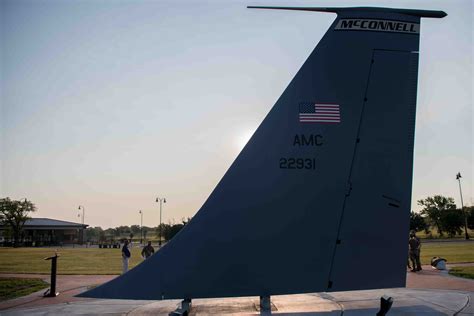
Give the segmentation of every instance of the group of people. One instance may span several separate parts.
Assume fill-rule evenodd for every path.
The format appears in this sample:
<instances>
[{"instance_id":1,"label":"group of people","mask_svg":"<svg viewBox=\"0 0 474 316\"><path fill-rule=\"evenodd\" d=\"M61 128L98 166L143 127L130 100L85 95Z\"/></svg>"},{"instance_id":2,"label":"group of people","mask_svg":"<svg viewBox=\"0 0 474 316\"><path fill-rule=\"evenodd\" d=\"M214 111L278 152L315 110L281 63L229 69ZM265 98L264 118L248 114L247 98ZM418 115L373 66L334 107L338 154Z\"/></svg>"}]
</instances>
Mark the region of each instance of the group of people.
<instances>
[{"instance_id":1,"label":"group of people","mask_svg":"<svg viewBox=\"0 0 474 316\"><path fill-rule=\"evenodd\" d=\"M410 237L408 242L409 248L409 260L407 265L409 269L413 272L422 271L420 257L421 244L420 240L416 235L415 231L410 231ZM129 260L131 256L131 253L128 247L129 243L126 239L122 248L123 273L127 273L128 269ZM148 243L141 251L141 255L145 260L153 255L155 251L149 240ZM409 264L411 260L411 265Z\"/></svg>"},{"instance_id":2,"label":"group of people","mask_svg":"<svg viewBox=\"0 0 474 316\"><path fill-rule=\"evenodd\" d=\"M410 237L408 242L409 248L409 260L407 265L411 272L415 272L420 271L422 270L421 265L420 259L421 241L416 235L415 231L411 231L410 233ZM410 264L410 260L411 262L411 267Z\"/></svg>"},{"instance_id":3,"label":"group of people","mask_svg":"<svg viewBox=\"0 0 474 316\"><path fill-rule=\"evenodd\" d=\"M122 248L122 257L123 269L123 273L126 273L128 270L129 260L131 257L131 253L129 247L129 241L127 240L126 239ZM143 248L141 252L142 259L146 259L152 256L155 252L155 251L152 245L151 246L151 241L148 241L148 244L144 247Z\"/></svg>"}]
</instances>

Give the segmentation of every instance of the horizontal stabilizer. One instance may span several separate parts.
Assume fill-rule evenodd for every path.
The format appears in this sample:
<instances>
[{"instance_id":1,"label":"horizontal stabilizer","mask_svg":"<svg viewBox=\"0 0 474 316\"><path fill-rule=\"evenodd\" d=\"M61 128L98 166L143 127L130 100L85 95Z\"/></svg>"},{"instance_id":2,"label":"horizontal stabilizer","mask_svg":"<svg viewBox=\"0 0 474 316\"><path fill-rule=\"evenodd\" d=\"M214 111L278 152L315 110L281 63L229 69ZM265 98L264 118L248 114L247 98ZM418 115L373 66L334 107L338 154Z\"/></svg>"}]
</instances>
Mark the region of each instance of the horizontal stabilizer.
<instances>
[{"instance_id":1,"label":"horizontal stabilizer","mask_svg":"<svg viewBox=\"0 0 474 316\"><path fill-rule=\"evenodd\" d=\"M304 11L323 12L339 13L354 12L370 12L397 13L414 16L420 17L435 18L442 18L448 15L444 11L428 10L402 9L394 8L372 7L288 7L266 6L247 6L247 8L252 9L265 9L288 10Z\"/></svg>"}]
</instances>

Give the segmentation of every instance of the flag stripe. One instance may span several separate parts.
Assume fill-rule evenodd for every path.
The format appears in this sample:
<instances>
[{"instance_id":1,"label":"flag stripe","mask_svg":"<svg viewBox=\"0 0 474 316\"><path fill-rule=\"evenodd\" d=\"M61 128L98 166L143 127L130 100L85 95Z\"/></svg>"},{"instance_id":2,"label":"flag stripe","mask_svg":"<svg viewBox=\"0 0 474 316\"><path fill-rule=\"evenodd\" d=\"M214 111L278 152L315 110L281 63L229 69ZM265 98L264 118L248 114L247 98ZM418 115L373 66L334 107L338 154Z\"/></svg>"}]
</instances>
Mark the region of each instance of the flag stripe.
<instances>
[{"instance_id":1,"label":"flag stripe","mask_svg":"<svg viewBox=\"0 0 474 316\"><path fill-rule=\"evenodd\" d=\"M322 121L327 122L340 122L340 120L331 120L315 119L302 119L299 121L304 122L324 122Z\"/></svg>"},{"instance_id":2,"label":"flag stripe","mask_svg":"<svg viewBox=\"0 0 474 316\"><path fill-rule=\"evenodd\" d=\"M302 121L340 121L340 119L332 119L316 118L301 118Z\"/></svg>"},{"instance_id":3,"label":"flag stripe","mask_svg":"<svg viewBox=\"0 0 474 316\"><path fill-rule=\"evenodd\" d=\"M341 122L334 122L320 121L314 122L316 121L299 121L302 123L314 123L329 124L337 124Z\"/></svg>"},{"instance_id":4,"label":"flag stripe","mask_svg":"<svg viewBox=\"0 0 474 316\"><path fill-rule=\"evenodd\" d=\"M339 113L331 114L326 113L322 114L300 114L300 117L340 117Z\"/></svg>"},{"instance_id":5,"label":"flag stripe","mask_svg":"<svg viewBox=\"0 0 474 316\"><path fill-rule=\"evenodd\" d=\"M336 121L340 121L340 118L338 117L300 117L301 120L323 120Z\"/></svg>"}]
</instances>

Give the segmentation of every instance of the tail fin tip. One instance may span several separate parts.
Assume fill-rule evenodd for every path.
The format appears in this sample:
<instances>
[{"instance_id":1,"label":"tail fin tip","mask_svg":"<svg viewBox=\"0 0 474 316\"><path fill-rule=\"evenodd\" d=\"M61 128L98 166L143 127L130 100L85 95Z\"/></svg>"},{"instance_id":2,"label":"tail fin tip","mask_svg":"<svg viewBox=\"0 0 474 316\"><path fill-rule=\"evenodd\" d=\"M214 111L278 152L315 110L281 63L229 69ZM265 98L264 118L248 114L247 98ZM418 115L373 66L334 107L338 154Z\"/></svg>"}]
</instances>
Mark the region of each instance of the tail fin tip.
<instances>
[{"instance_id":1,"label":"tail fin tip","mask_svg":"<svg viewBox=\"0 0 474 316\"><path fill-rule=\"evenodd\" d=\"M357 12L355 11L364 12L362 11L371 12L378 12L397 13L421 17L432 18L442 18L448 15L444 11L432 10L405 9L396 8L376 7L290 7L268 6L247 6L247 8L252 9L264 9L287 10L303 11L322 12L340 13L345 12Z\"/></svg>"}]
</instances>

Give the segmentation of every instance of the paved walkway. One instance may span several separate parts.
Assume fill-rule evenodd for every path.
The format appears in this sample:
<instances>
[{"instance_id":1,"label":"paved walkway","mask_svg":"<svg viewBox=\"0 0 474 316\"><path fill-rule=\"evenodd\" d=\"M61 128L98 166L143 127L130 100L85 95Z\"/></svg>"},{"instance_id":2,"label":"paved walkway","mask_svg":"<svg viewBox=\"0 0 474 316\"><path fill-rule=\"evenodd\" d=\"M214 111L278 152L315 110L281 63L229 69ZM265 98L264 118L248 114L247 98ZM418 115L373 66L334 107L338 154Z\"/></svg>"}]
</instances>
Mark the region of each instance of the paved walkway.
<instances>
[{"instance_id":1,"label":"paved walkway","mask_svg":"<svg viewBox=\"0 0 474 316\"><path fill-rule=\"evenodd\" d=\"M60 296L44 298L43 293L47 290L44 289L26 296L6 301L0 302L0 311L3 310L13 308L21 308L47 305L65 303L88 300L87 298L81 298L74 296L84 291L89 287L98 285L106 282L116 277L116 275L57 275L57 290L60 294ZM49 283L50 281L50 275L38 274L0 274L0 278L8 278L12 277L19 278L39 278Z\"/></svg>"},{"instance_id":2,"label":"paved walkway","mask_svg":"<svg viewBox=\"0 0 474 316\"><path fill-rule=\"evenodd\" d=\"M392 309L389 315L474 315L474 281L451 276L445 271L434 270L429 266L423 266L423 270L416 273L407 272L407 289L392 289L294 295L271 297L276 309L273 314L312 315L373 315L377 312L380 296L385 294L394 297L396 303ZM21 298L0 302L0 315L51 315L98 314L103 313L121 315L165 315L174 309L179 302L175 300L166 301L101 300L73 297L90 287L112 280L116 275L58 275L57 286L60 296L53 298L42 298L43 290ZM193 300L194 305L192 315L214 315L218 314L247 315L257 315L261 314L255 309L258 302L254 296L246 298L212 299ZM0 277L37 277L49 282L49 275L15 274L0 274Z\"/></svg>"},{"instance_id":3,"label":"paved walkway","mask_svg":"<svg viewBox=\"0 0 474 316\"><path fill-rule=\"evenodd\" d=\"M453 290L474 292L474 280L456 277L448 274L448 270L441 271L433 269L430 265L422 265L423 270L415 273L409 272L407 274L407 283L405 287L415 289L434 289ZM460 265L467 266L472 266L474 263L466 263ZM448 265L448 269L458 265L451 264L453 265Z\"/></svg>"}]
</instances>

